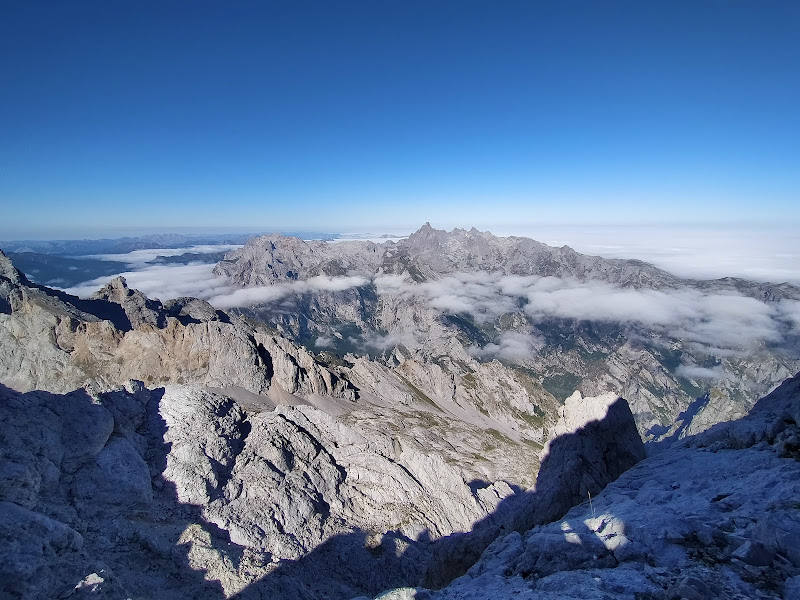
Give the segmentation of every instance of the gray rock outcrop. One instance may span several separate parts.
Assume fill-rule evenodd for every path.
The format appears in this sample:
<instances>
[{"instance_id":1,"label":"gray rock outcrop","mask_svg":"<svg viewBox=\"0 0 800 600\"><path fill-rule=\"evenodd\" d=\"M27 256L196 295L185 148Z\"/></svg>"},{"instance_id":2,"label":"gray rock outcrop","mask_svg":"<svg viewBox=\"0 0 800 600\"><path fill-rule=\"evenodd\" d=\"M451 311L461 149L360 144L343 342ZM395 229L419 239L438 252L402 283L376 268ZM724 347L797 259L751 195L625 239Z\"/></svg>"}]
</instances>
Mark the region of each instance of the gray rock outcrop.
<instances>
[{"instance_id":1,"label":"gray rock outcrop","mask_svg":"<svg viewBox=\"0 0 800 600\"><path fill-rule=\"evenodd\" d=\"M747 417L730 423L723 423L638 463L599 493L555 521L497 539L466 574L439 591L398 590L397 594L441 600L484 597L541 600L560 598L742 598L790 598L796 593L800 560L794 540L800 533L800 514L796 500L800 491L800 465L798 447L800 407L800 374L758 402Z\"/></svg>"},{"instance_id":2,"label":"gray rock outcrop","mask_svg":"<svg viewBox=\"0 0 800 600\"><path fill-rule=\"evenodd\" d=\"M0 256L0 300L8 309L0 312L0 345L4 349L0 361L0 381L17 390L26 391L35 389L63 392L87 385L106 390L130 379L142 380L149 385L190 382L216 386L236 386L255 393L266 393L275 388L290 393L318 393L353 399L356 391L338 373L320 364L303 348L261 327L227 315L196 299L174 300L167 307L126 286L124 278L114 279L91 299L85 300L28 282L4 256Z\"/></svg>"},{"instance_id":3,"label":"gray rock outcrop","mask_svg":"<svg viewBox=\"0 0 800 600\"><path fill-rule=\"evenodd\" d=\"M626 341L609 353L605 377L641 389L631 406L616 394L566 395L562 404L528 365L479 358L429 309L398 304L380 310L398 328L417 317L437 342L423 349L396 344L378 360L352 354L314 353L244 315L227 314L196 298L152 301L117 278L86 301L30 282L0 253L0 589L0 596L12 598L220 598L345 599L395 588L390 597L468 598L651 597L774 598L797 589L800 560L793 542L798 534L800 376L758 402L748 416L681 441L680 437L714 423L713 411L734 416L747 402L729 407L719 393L687 407L669 432L677 441L646 459L640 434L643 413L668 406L656 397L657 385L674 385L653 350ZM344 272L397 269L423 277L453 269L480 268L508 253L509 270L531 261L479 231L448 234L425 228L403 243L419 257L412 265L397 255L364 258L361 245L340 250ZM269 260L282 261L282 279L334 273L328 250L298 245L290 253L274 238ZM649 271L603 264L622 284L668 284ZM555 258L546 250L535 268L571 266L587 277L591 267L565 250ZM790 362L768 357L750 367L765 383ZM581 351L591 356L602 346L578 336ZM471 255L460 250L462 237L476 250ZM561 352L561 362L570 363L573 350Z\"/></svg>"},{"instance_id":4,"label":"gray rock outcrop","mask_svg":"<svg viewBox=\"0 0 800 600\"><path fill-rule=\"evenodd\" d=\"M470 535L450 541L445 540L435 548L435 558L426 576L426 585L440 587L465 571L477 560L487 545L499 536L511 531L523 532L538 524L545 523L561 516L571 507L598 493L608 484L645 457L644 445L638 434L633 416L625 400L610 394L595 398L582 398L576 392L562 409L552 437L543 448L540 465L535 486L530 490L512 497L487 520L475 526Z\"/></svg>"},{"instance_id":5,"label":"gray rock outcrop","mask_svg":"<svg viewBox=\"0 0 800 600\"><path fill-rule=\"evenodd\" d=\"M102 591L106 598L272 597L291 598L348 598L398 584L420 585L424 578L454 573L453 553L488 545L504 528L516 527L539 492L520 492L502 481L476 482L461 465L422 445L370 428L345 413L338 417L308 405L279 405L271 410L245 409L230 397L195 386L170 385L152 390L133 380L124 388L96 394L82 389L63 395L39 391L22 393L0 386L0 542L2 549L2 596L14 598L68 597ZM595 464L616 465L620 459L607 439L591 443ZM627 429L636 433L629 411ZM568 502L562 494L547 502ZM536 453L529 448L528 459L536 463Z\"/></svg>"}]
</instances>

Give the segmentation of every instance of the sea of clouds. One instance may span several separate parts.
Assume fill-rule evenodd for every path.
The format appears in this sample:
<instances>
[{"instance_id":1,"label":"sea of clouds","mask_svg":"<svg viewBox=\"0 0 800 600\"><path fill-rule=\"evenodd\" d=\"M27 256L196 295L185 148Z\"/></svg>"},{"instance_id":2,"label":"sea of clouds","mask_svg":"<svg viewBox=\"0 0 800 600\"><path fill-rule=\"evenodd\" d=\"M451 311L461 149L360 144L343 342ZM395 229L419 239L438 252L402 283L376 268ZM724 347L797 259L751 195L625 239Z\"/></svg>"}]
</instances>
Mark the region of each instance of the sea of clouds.
<instances>
[{"instance_id":1,"label":"sea of clouds","mask_svg":"<svg viewBox=\"0 0 800 600\"><path fill-rule=\"evenodd\" d=\"M178 248L169 248L141 249L132 251L127 253L90 255L86 257L103 260L122 262L130 266L137 268L144 268L159 257L169 257L180 256L186 254L212 254L234 250L242 247L242 245L226 244L204 244Z\"/></svg>"},{"instance_id":2,"label":"sea of clouds","mask_svg":"<svg viewBox=\"0 0 800 600\"><path fill-rule=\"evenodd\" d=\"M512 276L495 273L460 273L421 283L396 275L379 275L371 279L360 276L319 276L300 281L289 281L261 287L235 288L226 279L213 275L213 264L151 265L123 273L129 286L160 300L184 296L200 297L221 309L268 304L311 293L338 292L372 284L379 295L402 297L443 313L470 315L478 324L492 321L503 314L521 312L534 323L556 318L638 325L670 338L677 338L719 354L750 350L766 343L780 343L788 334L800 334L800 301L788 300L771 303L733 293L714 293L688 287L664 290L621 288L599 281L580 281L552 277ZM534 331L505 332L495 343L472 350L479 356L509 358L528 355L543 343ZM108 281L103 277L66 290L80 296L88 296ZM369 341L372 347L386 347L400 340L384 338ZM712 377L714 372L694 370L694 377Z\"/></svg>"},{"instance_id":3,"label":"sea of clouds","mask_svg":"<svg viewBox=\"0 0 800 600\"><path fill-rule=\"evenodd\" d=\"M416 283L397 275L377 276L374 281L379 294L401 295L420 299L435 309L450 313L468 313L478 322L492 321L503 314L521 310L534 322L555 318L640 325L659 333L720 351L748 349L767 342L779 343L788 333L800 333L800 301L788 300L769 304L757 299L736 294L711 293L691 288L663 290L620 288L601 281L581 281L552 277L512 276L487 273L461 273L422 283ZM527 342L518 337L502 341L497 353L512 354L517 347L523 353L541 342L530 335Z\"/></svg>"},{"instance_id":4,"label":"sea of clouds","mask_svg":"<svg viewBox=\"0 0 800 600\"><path fill-rule=\"evenodd\" d=\"M501 333L492 343L468 349L481 359L524 360L545 344L533 325L554 318L615 323L640 327L668 338L676 338L719 357L750 351L764 344L779 344L790 335L800 335L800 301L767 302L733 293L715 293L689 287L664 290L621 288L599 281L579 281L549 277L523 277L489 273L460 273L420 284L396 275L326 277L241 289L213 274L213 263L151 265L158 256L177 256L185 253L210 254L239 248L234 245L206 245L175 249L144 249L125 254L100 255L95 258L124 262L131 268L124 275L129 286L161 300L184 296L200 297L220 309L291 302L302 294L340 292L366 285L374 285L379 295L400 297L445 314L467 314L479 324L493 321L502 314L515 313L527 315L529 324ZM740 276L756 280L800 283L800 234L789 227L766 231L755 228L546 226L494 233L524 235L555 246L567 244L581 252L615 258L640 258L682 276L701 278ZM374 350L386 350L400 344L413 348L420 343L415 332L393 332L386 335L366 331L360 340L349 340ZM722 368L680 365L675 373L691 379L718 379ZM111 278L101 277L66 290L80 296L88 297ZM315 341L318 348L335 346L338 340L323 335ZM387 238L373 234L345 236L341 239L369 239L383 242Z\"/></svg>"}]
</instances>

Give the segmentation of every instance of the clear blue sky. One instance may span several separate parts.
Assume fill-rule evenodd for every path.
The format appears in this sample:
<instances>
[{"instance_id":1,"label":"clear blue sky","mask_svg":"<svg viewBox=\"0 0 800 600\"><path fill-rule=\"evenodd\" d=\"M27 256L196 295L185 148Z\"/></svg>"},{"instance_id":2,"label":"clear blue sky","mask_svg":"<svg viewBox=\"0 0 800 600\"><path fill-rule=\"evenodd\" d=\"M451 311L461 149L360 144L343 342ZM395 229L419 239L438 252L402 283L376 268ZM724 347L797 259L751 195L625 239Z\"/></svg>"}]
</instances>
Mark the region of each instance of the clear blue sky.
<instances>
[{"instance_id":1,"label":"clear blue sky","mask_svg":"<svg viewBox=\"0 0 800 600\"><path fill-rule=\"evenodd\" d=\"M330 230L414 226L429 218L435 224L489 226L530 222L729 221L800 220L800 1L582 2L325 2L79 1L42 3L17 0L0 3L0 238L132 227L287 227Z\"/></svg>"}]
</instances>

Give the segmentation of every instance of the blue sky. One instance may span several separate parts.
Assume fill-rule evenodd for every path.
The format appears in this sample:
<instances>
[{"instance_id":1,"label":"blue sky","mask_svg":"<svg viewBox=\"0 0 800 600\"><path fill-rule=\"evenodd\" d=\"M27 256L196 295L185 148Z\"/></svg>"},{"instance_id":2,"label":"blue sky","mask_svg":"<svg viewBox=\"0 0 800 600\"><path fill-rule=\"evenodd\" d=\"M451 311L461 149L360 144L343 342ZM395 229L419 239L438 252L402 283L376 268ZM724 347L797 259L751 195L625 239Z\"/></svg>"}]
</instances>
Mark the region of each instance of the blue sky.
<instances>
[{"instance_id":1,"label":"blue sky","mask_svg":"<svg viewBox=\"0 0 800 600\"><path fill-rule=\"evenodd\" d=\"M212 228L348 230L413 227L428 219L435 224L498 227L536 223L757 223L800 222L800 2L708 1L704 2L140 2L4 2L0 8L0 238L48 235L58 237L131 228Z\"/></svg>"}]
</instances>

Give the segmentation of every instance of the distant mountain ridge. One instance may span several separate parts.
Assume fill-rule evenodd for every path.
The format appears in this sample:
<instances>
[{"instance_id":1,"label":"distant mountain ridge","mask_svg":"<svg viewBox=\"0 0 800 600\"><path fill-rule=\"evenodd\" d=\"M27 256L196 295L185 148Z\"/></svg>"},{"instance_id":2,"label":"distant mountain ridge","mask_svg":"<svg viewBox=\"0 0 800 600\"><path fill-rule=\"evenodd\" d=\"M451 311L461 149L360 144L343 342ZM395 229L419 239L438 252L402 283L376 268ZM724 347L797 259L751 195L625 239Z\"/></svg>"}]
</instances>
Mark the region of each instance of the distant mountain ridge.
<instances>
[{"instance_id":1,"label":"distant mountain ridge","mask_svg":"<svg viewBox=\"0 0 800 600\"><path fill-rule=\"evenodd\" d=\"M570 276L578 279L599 278L622 285L649 285L654 287L668 285L678 280L669 273L637 260L608 259L583 255L566 246L558 249L525 237L499 237L473 228L469 230L455 229L450 232L435 229L428 223L405 239L378 244L368 241L350 241L331 244L320 241L307 241L280 235L269 235L250 239L243 248L232 252L216 265L215 274L225 276L244 286L267 285L290 279L305 279L320 275L337 276L347 274L366 275L408 273L416 282L434 279L447 274L466 271L490 271L513 275Z\"/></svg>"},{"instance_id":2,"label":"distant mountain ridge","mask_svg":"<svg viewBox=\"0 0 800 600\"><path fill-rule=\"evenodd\" d=\"M413 355L425 363L469 351L484 361L499 357L511 370L531 378L562 401L576 389L589 396L614 391L630 401L644 436L654 439L697 431L718 419L742 416L756 399L800 368L800 336L780 310L800 301L800 288L789 284L760 283L737 278L698 280L680 278L645 262L583 255L566 246L555 248L528 238L500 237L473 229L436 230L427 223L406 239L378 244L367 241L329 243L272 235L254 238L219 262L213 272L239 288L258 288L323 277L333 278L360 277L364 282L341 289L317 289L240 309L246 314L266 321L300 343L340 352L368 353L394 363ZM715 335L727 344L738 344L734 329L747 324L751 318L776 319L762 340L741 350L716 346ZM553 285L562 287L541 314L535 300L518 300L504 288L534 286L545 292ZM684 331L674 330L659 311L692 312L700 302L711 320L719 316L720 325L695 315ZM623 305L632 296L646 319L653 310L658 327L629 317ZM587 316L573 316L568 309L577 293ZM599 310L610 316L598 319L591 316ZM762 336L755 320L749 330ZM685 421L693 416L694 430ZM468 303L479 304L477 313Z\"/></svg>"},{"instance_id":3,"label":"distant mountain ridge","mask_svg":"<svg viewBox=\"0 0 800 600\"><path fill-rule=\"evenodd\" d=\"M213 244L242 244L259 233L250 232L248 233L156 233L137 236L129 236L114 238L47 240L18 240L0 241L0 247L7 253L15 252L20 253L25 252L69 256L83 256L97 254L120 254L145 249L174 249L192 245ZM337 234L317 232L286 232L285 235L307 236L316 239L335 239Z\"/></svg>"},{"instance_id":4,"label":"distant mountain ridge","mask_svg":"<svg viewBox=\"0 0 800 600\"><path fill-rule=\"evenodd\" d=\"M681 278L641 260L607 258L579 253L568 246L554 247L526 237L513 236L501 237L472 228L468 230L456 228L451 231L435 229L427 222L407 238L378 244L371 241L350 240L333 244L320 240L306 240L293 236L270 234L248 239L242 248L231 252L215 268L215 273L243 286L267 285L322 275L335 276L350 274L369 276L380 274L407 274L417 282L439 278L448 274L469 271L499 272L508 275L523 275L570 277L580 280L596 279L625 287L659 288L692 285L702 288L710 286L773 300L784 298L800 299L800 287L787 283L755 282L740 278L728 277L711 280L696 280Z\"/></svg>"}]
</instances>

